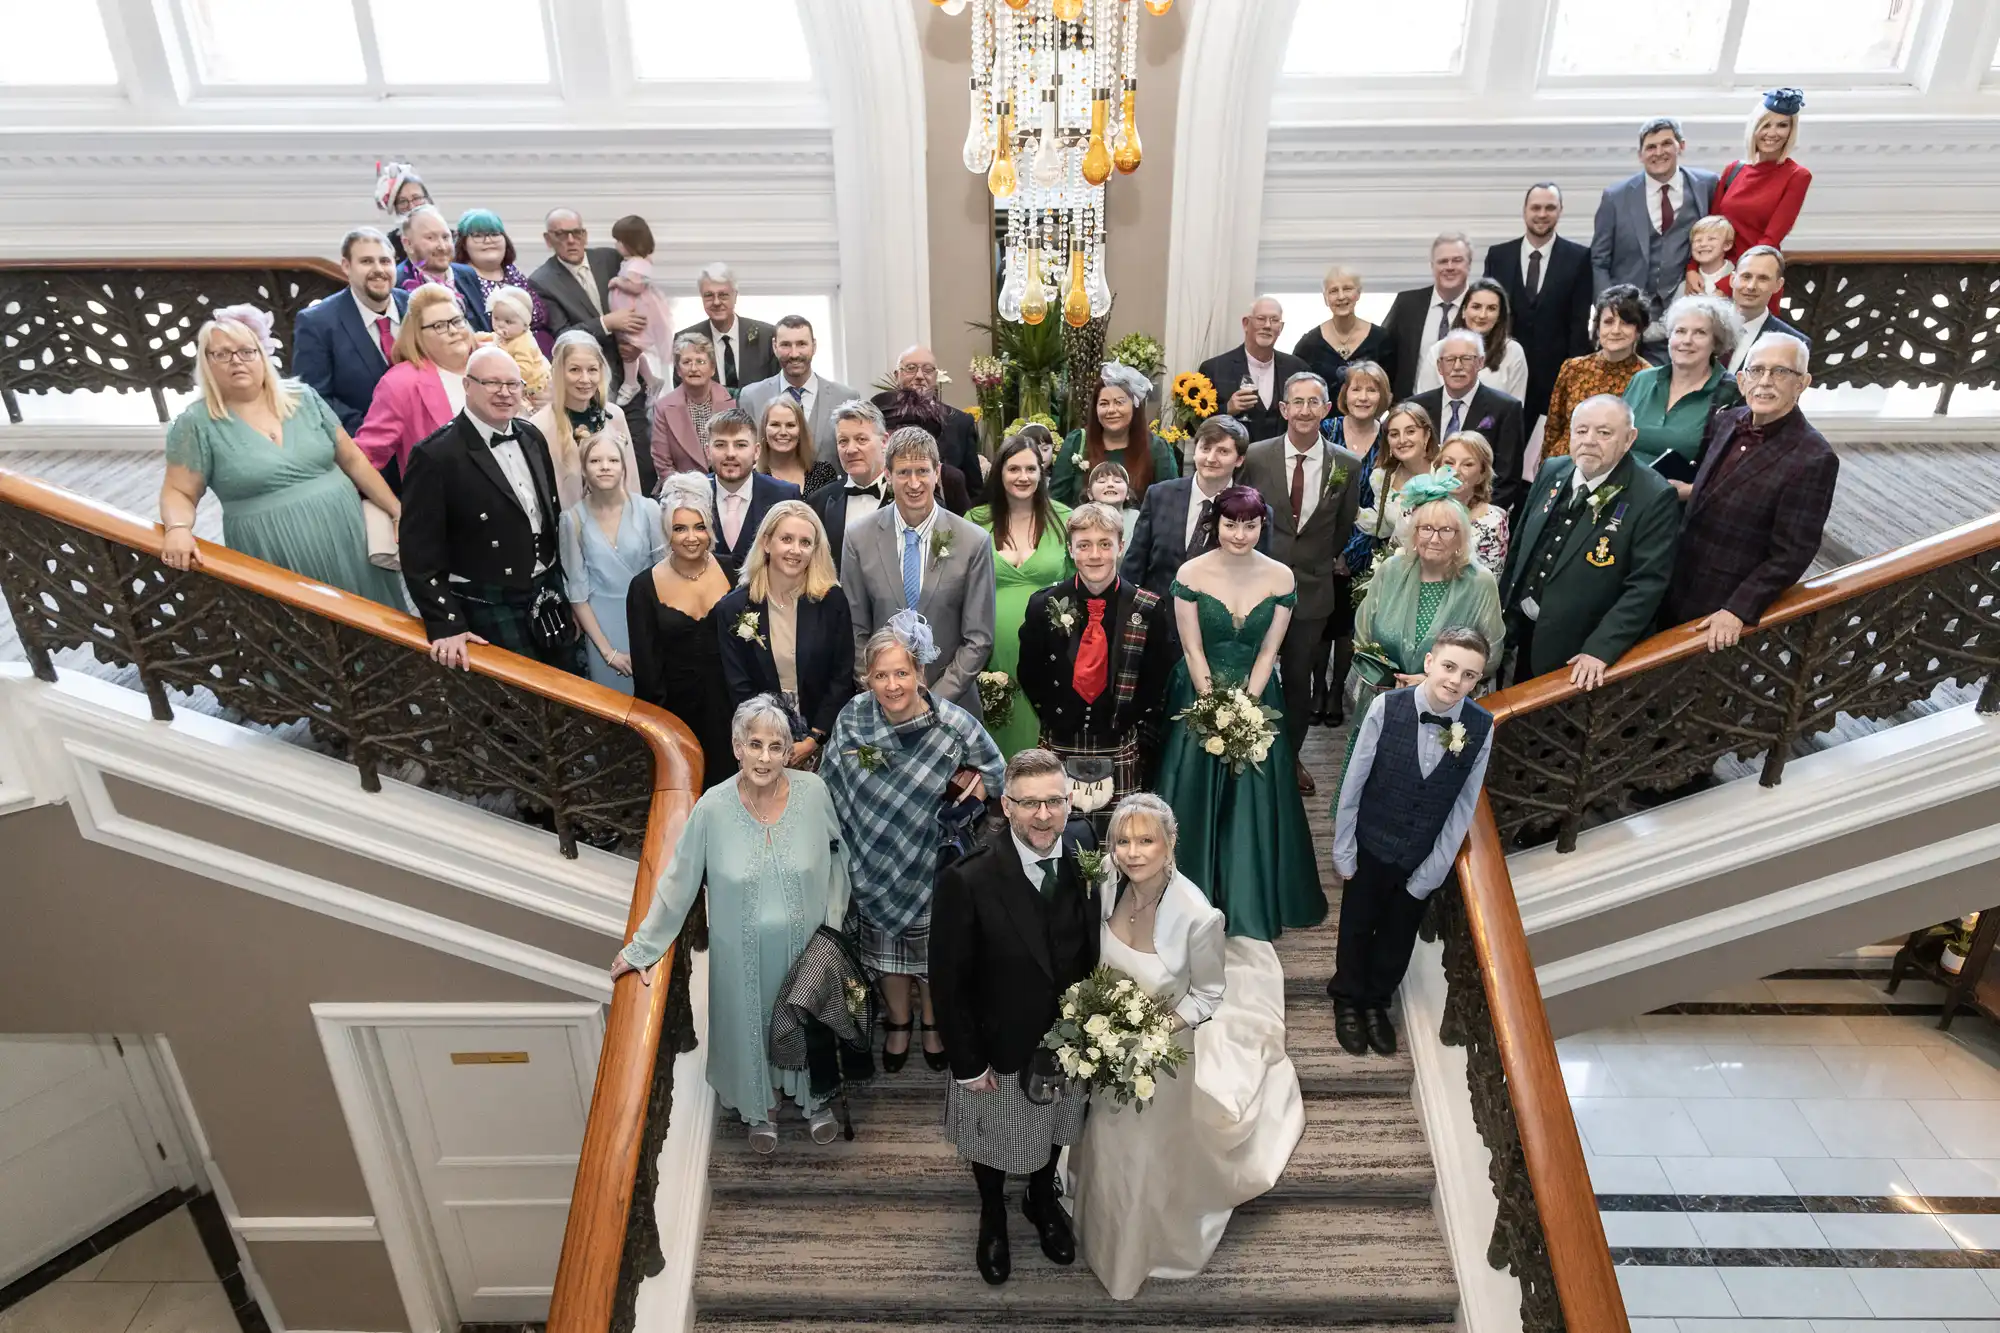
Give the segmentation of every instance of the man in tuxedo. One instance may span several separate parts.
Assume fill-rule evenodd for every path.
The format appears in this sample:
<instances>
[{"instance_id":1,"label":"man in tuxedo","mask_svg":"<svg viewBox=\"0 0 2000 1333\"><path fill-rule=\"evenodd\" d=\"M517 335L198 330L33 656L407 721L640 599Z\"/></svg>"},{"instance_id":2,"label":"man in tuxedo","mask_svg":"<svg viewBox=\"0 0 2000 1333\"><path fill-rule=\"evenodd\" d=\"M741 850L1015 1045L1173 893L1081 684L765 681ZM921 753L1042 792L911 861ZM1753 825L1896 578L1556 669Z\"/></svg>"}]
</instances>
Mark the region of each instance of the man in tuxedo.
<instances>
[{"instance_id":1,"label":"man in tuxedo","mask_svg":"<svg viewBox=\"0 0 2000 1333\"><path fill-rule=\"evenodd\" d=\"M720 262L709 264L698 276L697 286L707 319L676 332L676 337L696 332L708 338L714 349L718 378L734 396L744 387L780 374L781 367L774 348L774 326L736 314L737 288L732 269ZM673 378L679 384L677 366Z\"/></svg>"},{"instance_id":2,"label":"man in tuxedo","mask_svg":"<svg viewBox=\"0 0 2000 1333\"><path fill-rule=\"evenodd\" d=\"M1247 431L1238 419L1219 414L1199 423L1189 449L1194 475L1154 482L1145 493L1122 563L1122 578L1164 599L1169 596L1171 585L1183 562L1213 548L1215 527L1211 520L1213 500L1233 482L1248 447ZM1258 548L1268 553L1271 525L1267 523Z\"/></svg>"},{"instance_id":3,"label":"man in tuxedo","mask_svg":"<svg viewBox=\"0 0 2000 1333\"><path fill-rule=\"evenodd\" d=\"M707 449L716 524L714 555L733 583L753 545L765 513L780 500L802 498L797 485L754 471L758 448L757 430L748 414L739 409L726 409L710 419Z\"/></svg>"},{"instance_id":4,"label":"man in tuxedo","mask_svg":"<svg viewBox=\"0 0 2000 1333\"><path fill-rule=\"evenodd\" d=\"M532 424L516 416L526 401L519 368L506 352L490 345L472 353L464 371L465 410L413 449L403 483L399 557L406 585L431 641L431 656L442 665L465 669L468 644L491 644L581 676L586 673L582 640L570 612L557 539L558 500L548 442Z\"/></svg>"},{"instance_id":5,"label":"man in tuxedo","mask_svg":"<svg viewBox=\"0 0 2000 1333\"><path fill-rule=\"evenodd\" d=\"M483 291L476 272L470 265L453 261L454 238L451 225L434 205L424 204L411 211L399 230L407 257L396 272L397 287L406 288L418 279L454 289L461 310L474 331L489 332L491 327Z\"/></svg>"},{"instance_id":6,"label":"man in tuxedo","mask_svg":"<svg viewBox=\"0 0 2000 1333\"><path fill-rule=\"evenodd\" d=\"M545 298L552 336L559 336L570 328L581 327L597 338L608 367L607 393L615 397L624 371L618 335L644 332L647 316L639 310L612 310L608 283L618 272L622 261L615 247L590 247L589 234L579 214L571 208L556 208L546 215L543 237L552 255L529 276L529 284ZM642 421L633 431L633 439L650 439L649 423Z\"/></svg>"},{"instance_id":7,"label":"man in tuxedo","mask_svg":"<svg viewBox=\"0 0 2000 1333\"><path fill-rule=\"evenodd\" d=\"M1530 430L1546 412L1553 384L1564 360L1590 352L1589 313L1595 291L1588 248L1556 234L1563 209L1561 190L1554 182L1541 182L1529 188L1523 204L1524 235L1491 247L1485 256L1484 276L1499 281L1509 294L1512 312L1512 334L1522 347L1529 367L1528 387L1524 400L1524 427Z\"/></svg>"},{"instance_id":8,"label":"man in tuxedo","mask_svg":"<svg viewBox=\"0 0 2000 1333\"><path fill-rule=\"evenodd\" d=\"M1754 346L1738 379L1747 403L1717 414L1711 421L1699 470L1683 516L1677 560L1665 601L1665 624L1676 625L1698 618L1710 652L1735 645L1745 626L1756 624L1767 606L1802 576L1816 556L1836 488L1840 462L1828 442L1797 409L1800 396L1810 384L1808 347L1800 340L1768 331Z\"/></svg>"},{"instance_id":9,"label":"man in tuxedo","mask_svg":"<svg viewBox=\"0 0 2000 1333\"><path fill-rule=\"evenodd\" d=\"M373 227L359 227L344 236L340 259L349 286L302 311L295 320L293 372L329 404L350 436L357 432L366 416L376 385L387 370L409 295L395 287L395 263L387 237Z\"/></svg>"},{"instance_id":10,"label":"man in tuxedo","mask_svg":"<svg viewBox=\"0 0 2000 1333\"><path fill-rule=\"evenodd\" d=\"M1275 349L1284 324L1282 308L1272 296L1258 297L1242 320L1243 343L1202 363L1199 370L1213 385L1223 412L1241 421L1249 439L1261 439L1283 432L1284 422L1279 408L1285 383L1295 374L1310 369L1302 359Z\"/></svg>"},{"instance_id":11,"label":"man in tuxedo","mask_svg":"<svg viewBox=\"0 0 2000 1333\"><path fill-rule=\"evenodd\" d=\"M947 1086L946 1134L971 1165L980 1195L981 1223L975 1258L988 1284L1004 1284L1011 1272L1005 1187L1009 1173L1029 1176L1023 1207L1047 1258L1062 1266L1075 1261L1074 1236L1056 1193L1055 1174L1060 1150L1081 1134L1087 1099L1067 1088L1048 1105L1030 1101L1021 1083L1042 1040L1057 1018L1063 991L1088 976L1098 961L1101 918L1096 885L1082 876L1074 853L1092 844L1066 832L1069 784L1061 758L1048 750L1029 747L1007 764L1002 801L1006 827L939 876L932 907L930 950L931 994L951 1063L952 1082Z\"/></svg>"},{"instance_id":12,"label":"man in tuxedo","mask_svg":"<svg viewBox=\"0 0 2000 1333\"><path fill-rule=\"evenodd\" d=\"M1362 459L1324 441L1318 429L1331 401L1327 384L1318 374L1309 371L1292 376L1284 391L1285 436L1251 444L1242 467L1242 483L1257 488L1271 514L1272 557L1289 565L1295 574L1297 603L1280 649L1279 668L1288 735L1293 748L1300 791L1307 796L1315 794L1316 784L1298 755L1311 722L1311 682L1315 653L1324 661L1328 623L1337 610L1344 567L1339 554L1353 527L1364 476Z\"/></svg>"},{"instance_id":13,"label":"man in tuxedo","mask_svg":"<svg viewBox=\"0 0 2000 1333\"><path fill-rule=\"evenodd\" d=\"M778 374L746 386L738 396L738 406L761 426L768 406L783 394L799 405L808 429L816 456L823 456L832 435L833 409L859 396L851 387L819 377L812 368L817 344L811 324L804 317L794 314L780 318L770 339L781 368Z\"/></svg>"},{"instance_id":14,"label":"man in tuxedo","mask_svg":"<svg viewBox=\"0 0 2000 1333\"><path fill-rule=\"evenodd\" d=\"M1419 369L1433 360L1435 349L1459 314L1470 278L1472 246L1469 236L1456 231L1439 234L1430 246L1430 266L1434 282L1428 287L1403 290L1397 295L1383 324L1393 349L1390 371L1394 402L1410 398Z\"/></svg>"},{"instance_id":15,"label":"man in tuxedo","mask_svg":"<svg viewBox=\"0 0 2000 1333\"><path fill-rule=\"evenodd\" d=\"M841 568L846 533L851 527L878 511L887 500L888 480L884 474L886 435L880 412L870 403L850 399L833 408L833 431L838 461L844 475L841 479L818 488L804 498L817 513L826 532L831 559L836 571Z\"/></svg>"},{"instance_id":16,"label":"man in tuxedo","mask_svg":"<svg viewBox=\"0 0 2000 1333\"><path fill-rule=\"evenodd\" d=\"M1480 382L1477 375L1487 356L1482 337L1468 328L1451 331L1437 346L1436 357L1442 386L1415 396L1414 401L1425 408L1437 429L1440 444L1459 430L1476 430L1486 438L1494 453L1493 504L1511 512L1527 489L1522 473L1526 434L1521 401Z\"/></svg>"},{"instance_id":17,"label":"man in tuxedo","mask_svg":"<svg viewBox=\"0 0 2000 1333\"><path fill-rule=\"evenodd\" d=\"M937 697L950 699L977 717L983 717L977 681L993 645L996 591L992 543L986 531L945 510L937 498L939 461L935 439L920 428L906 427L889 436L886 453L893 502L848 529L839 579L851 602L857 672L861 671L866 641L899 610L914 609L928 620L939 655L926 669L926 683Z\"/></svg>"},{"instance_id":18,"label":"man in tuxedo","mask_svg":"<svg viewBox=\"0 0 2000 1333\"><path fill-rule=\"evenodd\" d=\"M939 392L940 374L934 351L920 343L904 350L899 358L896 373L897 390L878 393L872 401L886 414L899 393L914 395L934 401L943 411L938 435L941 458L945 466L958 469L971 489L979 487L985 478L980 466L978 424L971 414L943 402Z\"/></svg>"},{"instance_id":19,"label":"man in tuxedo","mask_svg":"<svg viewBox=\"0 0 2000 1333\"><path fill-rule=\"evenodd\" d=\"M1761 245L1747 249L1739 259L1732 280L1731 300L1744 325L1729 367L1732 373L1742 370L1756 341L1766 332L1782 334L1796 339L1810 348L1810 339L1800 330L1771 313L1770 306L1784 290L1786 261L1781 251L1772 246Z\"/></svg>"},{"instance_id":20,"label":"man in tuxedo","mask_svg":"<svg viewBox=\"0 0 2000 1333\"><path fill-rule=\"evenodd\" d=\"M1665 338L1657 318L1680 292L1690 257L1690 234L1693 224L1707 213L1717 179L1714 173L1680 164L1685 145L1677 120L1658 116L1641 127L1638 154L1643 170L1605 190L1597 210L1591 246L1594 292L1600 293L1613 284L1629 283L1648 295L1655 318L1653 329Z\"/></svg>"},{"instance_id":21,"label":"man in tuxedo","mask_svg":"<svg viewBox=\"0 0 2000 1333\"><path fill-rule=\"evenodd\" d=\"M1670 481L1628 453L1637 435L1630 407L1619 396L1599 395L1587 399L1572 414L1569 455L1552 458L1541 468L1524 508L1525 520L1513 545L1499 586L1514 658L1511 680L1519 682L1568 665L1570 683L1587 692L1601 684L1606 670L1651 631L1673 567L1681 507Z\"/></svg>"},{"instance_id":22,"label":"man in tuxedo","mask_svg":"<svg viewBox=\"0 0 2000 1333\"><path fill-rule=\"evenodd\" d=\"M1169 613L1161 596L1118 576L1123 537L1123 516L1108 505L1087 502L1073 510L1067 524L1068 547L1077 575L1031 594L1019 630L1018 685L1041 721L1040 743L1065 761L1085 757L1111 761L1114 801L1142 788L1146 768L1141 751L1142 727L1158 719L1175 655Z\"/></svg>"}]
</instances>

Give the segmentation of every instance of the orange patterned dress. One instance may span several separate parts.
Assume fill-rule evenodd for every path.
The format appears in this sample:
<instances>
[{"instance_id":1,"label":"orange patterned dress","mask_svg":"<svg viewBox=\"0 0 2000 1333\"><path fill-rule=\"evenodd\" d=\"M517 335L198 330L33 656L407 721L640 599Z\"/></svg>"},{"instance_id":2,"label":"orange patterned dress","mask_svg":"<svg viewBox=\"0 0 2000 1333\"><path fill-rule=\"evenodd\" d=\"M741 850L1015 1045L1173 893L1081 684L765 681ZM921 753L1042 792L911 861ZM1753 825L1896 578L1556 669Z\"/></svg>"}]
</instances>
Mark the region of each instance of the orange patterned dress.
<instances>
[{"instance_id":1,"label":"orange patterned dress","mask_svg":"<svg viewBox=\"0 0 2000 1333\"><path fill-rule=\"evenodd\" d=\"M1648 368L1648 363L1635 354L1616 362L1608 360L1600 352L1565 360L1553 386L1548 408L1541 456L1545 459L1569 454L1569 423L1575 408L1592 396L1603 394L1622 396L1626 387L1638 373Z\"/></svg>"}]
</instances>

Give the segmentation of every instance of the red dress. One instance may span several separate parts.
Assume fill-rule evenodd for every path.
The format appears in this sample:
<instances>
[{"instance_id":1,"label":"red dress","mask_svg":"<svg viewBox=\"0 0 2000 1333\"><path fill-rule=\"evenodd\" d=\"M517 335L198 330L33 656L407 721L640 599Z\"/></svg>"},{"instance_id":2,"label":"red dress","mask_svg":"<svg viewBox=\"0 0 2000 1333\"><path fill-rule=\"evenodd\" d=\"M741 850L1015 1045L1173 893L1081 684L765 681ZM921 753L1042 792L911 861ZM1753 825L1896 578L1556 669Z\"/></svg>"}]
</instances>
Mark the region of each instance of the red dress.
<instances>
[{"instance_id":1,"label":"red dress","mask_svg":"<svg viewBox=\"0 0 2000 1333\"><path fill-rule=\"evenodd\" d=\"M1795 224L1811 181L1811 171L1790 158L1778 162L1730 163L1720 178L1729 182L1725 190L1719 182L1709 212L1725 216L1735 229L1735 239L1728 256L1733 263L1752 246L1768 244L1783 249L1785 240Z\"/></svg>"}]
</instances>

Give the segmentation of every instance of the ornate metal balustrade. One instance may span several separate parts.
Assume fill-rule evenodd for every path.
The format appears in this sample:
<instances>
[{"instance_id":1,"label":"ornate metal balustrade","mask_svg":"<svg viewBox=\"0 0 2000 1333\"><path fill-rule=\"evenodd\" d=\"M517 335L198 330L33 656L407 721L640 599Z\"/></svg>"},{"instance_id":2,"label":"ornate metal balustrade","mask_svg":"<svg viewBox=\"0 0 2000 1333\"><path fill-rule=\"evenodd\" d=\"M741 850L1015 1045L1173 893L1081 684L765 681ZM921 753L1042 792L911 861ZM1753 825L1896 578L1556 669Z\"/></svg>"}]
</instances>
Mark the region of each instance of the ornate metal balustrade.
<instances>
[{"instance_id":1,"label":"ornate metal balustrade","mask_svg":"<svg viewBox=\"0 0 2000 1333\"><path fill-rule=\"evenodd\" d=\"M0 398L12 423L22 421L18 393L99 389L149 393L162 423L170 419L166 392L186 390L195 383L194 334L214 308L247 302L273 313L275 338L289 351L297 312L346 285L338 264L319 258L251 259L0 261Z\"/></svg>"},{"instance_id":2,"label":"ornate metal balustrade","mask_svg":"<svg viewBox=\"0 0 2000 1333\"><path fill-rule=\"evenodd\" d=\"M2000 385L2000 252L1907 253L1801 252L1790 256L1781 306L1783 317L1812 339L1814 384L1824 387L1942 386L1935 413L1947 413L1955 387L1982 388Z\"/></svg>"}]
</instances>

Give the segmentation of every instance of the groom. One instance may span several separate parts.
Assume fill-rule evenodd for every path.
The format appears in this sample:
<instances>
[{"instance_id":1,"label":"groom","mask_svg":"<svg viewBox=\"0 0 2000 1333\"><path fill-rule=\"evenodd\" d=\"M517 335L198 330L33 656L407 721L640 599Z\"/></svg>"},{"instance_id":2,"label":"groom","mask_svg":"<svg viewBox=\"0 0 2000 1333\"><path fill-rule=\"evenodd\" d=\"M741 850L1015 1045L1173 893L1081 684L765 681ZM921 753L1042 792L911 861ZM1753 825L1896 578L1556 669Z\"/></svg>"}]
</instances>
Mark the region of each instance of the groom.
<instances>
[{"instance_id":1,"label":"groom","mask_svg":"<svg viewBox=\"0 0 2000 1333\"><path fill-rule=\"evenodd\" d=\"M1075 1257L1075 1240L1054 1188L1058 1155L1081 1131L1087 1101L1078 1091L1065 1090L1050 1104L1038 1105L1028 1098L1020 1079L1056 1018L1063 991L1087 976L1098 962L1100 915L1093 887L1081 875L1074 853L1081 844L1064 837L1069 805L1067 776L1062 761L1048 750L1030 747L1007 764L1002 801L1007 827L939 877L932 908L930 948L931 993L952 1065L944 1128L961 1155L970 1161L982 1202L976 1264L988 1284L1003 1284L1011 1273L1005 1194L1008 1174L1029 1176L1023 1209L1050 1261L1067 1266Z\"/></svg>"}]
</instances>

